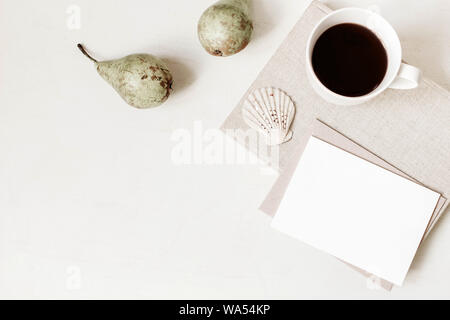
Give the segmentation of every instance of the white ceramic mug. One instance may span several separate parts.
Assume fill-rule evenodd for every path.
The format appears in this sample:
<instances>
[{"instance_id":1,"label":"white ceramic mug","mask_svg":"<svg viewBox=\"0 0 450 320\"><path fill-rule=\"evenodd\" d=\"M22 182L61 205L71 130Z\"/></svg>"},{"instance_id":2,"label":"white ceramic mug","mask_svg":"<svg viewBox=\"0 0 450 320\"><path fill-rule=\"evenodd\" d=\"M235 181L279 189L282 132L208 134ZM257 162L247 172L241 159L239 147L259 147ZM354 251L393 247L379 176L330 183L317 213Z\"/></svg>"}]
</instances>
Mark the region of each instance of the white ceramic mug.
<instances>
[{"instance_id":1,"label":"white ceramic mug","mask_svg":"<svg viewBox=\"0 0 450 320\"><path fill-rule=\"evenodd\" d=\"M394 29L386 20L376 13L369 10L357 8L345 8L333 12L324 17L314 28L308 39L306 47L306 66L308 78L315 91L323 98L327 101L339 105L356 105L367 101L376 96L388 88L399 89L411 89L417 87L420 81L421 75L421 71L417 68L402 62L402 51L399 39ZM312 53L316 42L323 32L333 26L342 23L353 23L361 25L369 29L374 32L382 43L386 51L388 58L388 65L384 78L377 88L365 95L356 97L343 96L332 91L322 84L314 72L312 64Z\"/></svg>"}]
</instances>

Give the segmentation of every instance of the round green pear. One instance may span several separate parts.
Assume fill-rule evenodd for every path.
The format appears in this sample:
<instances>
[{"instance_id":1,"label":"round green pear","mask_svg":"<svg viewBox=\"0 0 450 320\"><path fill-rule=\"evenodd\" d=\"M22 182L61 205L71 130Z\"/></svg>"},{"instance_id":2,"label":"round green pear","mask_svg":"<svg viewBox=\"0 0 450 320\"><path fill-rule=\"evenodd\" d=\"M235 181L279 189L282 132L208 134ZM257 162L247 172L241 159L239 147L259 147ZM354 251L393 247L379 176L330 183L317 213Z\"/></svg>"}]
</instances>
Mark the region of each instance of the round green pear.
<instances>
[{"instance_id":1,"label":"round green pear","mask_svg":"<svg viewBox=\"0 0 450 320\"><path fill-rule=\"evenodd\" d=\"M101 77L110 84L129 105L140 109L156 107L165 102L168 98L172 89L173 78L167 66L161 59L149 54L133 54L120 59L107 61L98 61L90 56L80 43L78 47L84 55L94 62Z\"/></svg>"},{"instance_id":2,"label":"round green pear","mask_svg":"<svg viewBox=\"0 0 450 320\"><path fill-rule=\"evenodd\" d=\"M216 56L224 57L236 54L245 48L248 44L251 38L253 27L249 14L249 0L220 0L205 11L200 18L198 25L198 36L201 44L209 54Z\"/></svg>"}]
</instances>

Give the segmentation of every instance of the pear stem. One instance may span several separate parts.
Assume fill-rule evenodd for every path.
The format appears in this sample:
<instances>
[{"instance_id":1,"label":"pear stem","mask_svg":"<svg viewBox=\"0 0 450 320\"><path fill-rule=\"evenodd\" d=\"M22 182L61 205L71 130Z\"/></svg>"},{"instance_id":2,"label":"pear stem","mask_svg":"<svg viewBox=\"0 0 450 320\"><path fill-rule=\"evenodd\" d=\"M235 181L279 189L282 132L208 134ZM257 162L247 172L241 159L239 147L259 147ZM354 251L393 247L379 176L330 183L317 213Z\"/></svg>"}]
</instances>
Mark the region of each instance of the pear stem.
<instances>
[{"instance_id":1,"label":"pear stem","mask_svg":"<svg viewBox=\"0 0 450 320\"><path fill-rule=\"evenodd\" d=\"M77 44L77 46L82 53L92 61L96 63L98 63L98 61L88 54L86 50L85 49L82 44Z\"/></svg>"}]
</instances>

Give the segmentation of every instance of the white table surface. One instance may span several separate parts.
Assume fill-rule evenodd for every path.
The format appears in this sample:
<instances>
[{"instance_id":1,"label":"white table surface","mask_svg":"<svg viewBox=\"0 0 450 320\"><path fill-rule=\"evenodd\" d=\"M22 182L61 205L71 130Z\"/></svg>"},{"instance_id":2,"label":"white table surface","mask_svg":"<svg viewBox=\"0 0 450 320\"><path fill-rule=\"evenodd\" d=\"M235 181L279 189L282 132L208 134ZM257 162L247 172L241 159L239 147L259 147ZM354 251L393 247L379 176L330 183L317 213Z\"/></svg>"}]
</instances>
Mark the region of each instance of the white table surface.
<instances>
[{"instance_id":1,"label":"white table surface","mask_svg":"<svg viewBox=\"0 0 450 320\"><path fill-rule=\"evenodd\" d=\"M269 299L328 298L450 298L450 217L446 214L420 250L403 287L388 292L368 289L365 279L334 258L279 233L269 227L270 219L256 210L276 178L253 165L175 165L170 157L175 142L170 138L177 129L193 130L194 121L200 121L204 129L218 128L303 12L310 1L254 0L254 39L246 50L232 58L222 59L207 55L197 41L196 22L211 0L58 1L54 0L32 1L2 0L0 8L0 298L7 298L265 298ZM355 1L324 1L334 9L352 5L376 7L396 28L402 41L405 60L421 68L427 76L449 90L450 1L445 0ZM126 105L97 74L93 66L76 49L76 42L82 42L98 59L117 58L130 53L147 52L166 58L175 77L174 93L163 107L149 110L136 110ZM67 27L68 9L72 4L81 9L81 28L73 30Z\"/></svg>"}]
</instances>

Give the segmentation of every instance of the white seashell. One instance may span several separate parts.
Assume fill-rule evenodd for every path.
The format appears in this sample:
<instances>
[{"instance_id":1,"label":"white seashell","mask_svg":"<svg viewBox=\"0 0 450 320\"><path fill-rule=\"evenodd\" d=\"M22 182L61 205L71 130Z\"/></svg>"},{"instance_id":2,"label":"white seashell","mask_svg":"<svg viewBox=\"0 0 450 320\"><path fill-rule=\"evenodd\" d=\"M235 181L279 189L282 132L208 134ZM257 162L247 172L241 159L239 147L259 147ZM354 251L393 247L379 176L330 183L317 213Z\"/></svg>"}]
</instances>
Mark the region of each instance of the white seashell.
<instances>
[{"instance_id":1,"label":"white seashell","mask_svg":"<svg viewBox=\"0 0 450 320\"><path fill-rule=\"evenodd\" d=\"M292 100L286 93L279 89L273 88L260 88L252 92L245 101L242 110L242 115L245 122L253 129L257 130L267 137L267 145L278 145L289 141L292 137L292 131L289 130L295 114L295 106Z\"/></svg>"}]
</instances>

